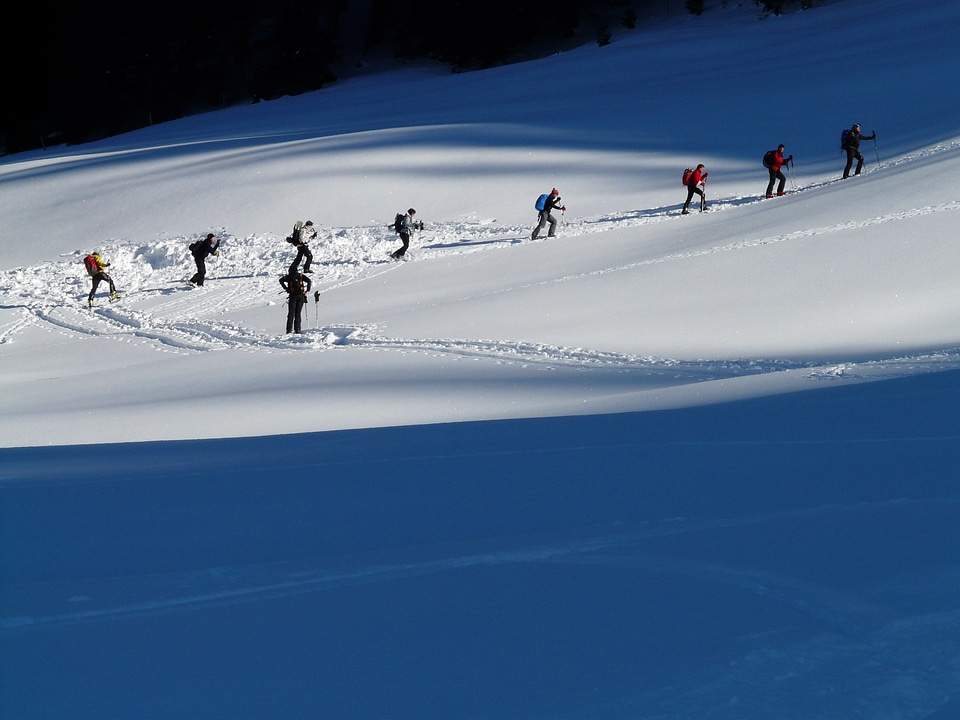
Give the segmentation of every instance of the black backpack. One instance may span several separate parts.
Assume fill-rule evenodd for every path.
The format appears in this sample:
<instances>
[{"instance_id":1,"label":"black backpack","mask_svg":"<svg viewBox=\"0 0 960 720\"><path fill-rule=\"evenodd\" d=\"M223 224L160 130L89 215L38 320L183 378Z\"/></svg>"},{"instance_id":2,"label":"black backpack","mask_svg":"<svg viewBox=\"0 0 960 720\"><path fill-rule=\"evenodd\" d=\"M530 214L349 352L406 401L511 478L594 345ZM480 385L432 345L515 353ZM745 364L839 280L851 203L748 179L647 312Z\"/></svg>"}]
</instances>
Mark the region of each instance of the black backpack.
<instances>
[{"instance_id":1,"label":"black backpack","mask_svg":"<svg viewBox=\"0 0 960 720\"><path fill-rule=\"evenodd\" d=\"M398 233L402 230L402 225L404 214L402 213L397 213L394 221L392 225L393 229Z\"/></svg>"},{"instance_id":2,"label":"black backpack","mask_svg":"<svg viewBox=\"0 0 960 720\"><path fill-rule=\"evenodd\" d=\"M844 129L841 133L840 149L845 151L848 147L848 140L851 133L851 129Z\"/></svg>"},{"instance_id":3,"label":"black backpack","mask_svg":"<svg viewBox=\"0 0 960 720\"><path fill-rule=\"evenodd\" d=\"M773 161L774 156L776 152L775 150L770 150L765 153L763 157L763 166L767 168L772 167Z\"/></svg>"}]
</instances>

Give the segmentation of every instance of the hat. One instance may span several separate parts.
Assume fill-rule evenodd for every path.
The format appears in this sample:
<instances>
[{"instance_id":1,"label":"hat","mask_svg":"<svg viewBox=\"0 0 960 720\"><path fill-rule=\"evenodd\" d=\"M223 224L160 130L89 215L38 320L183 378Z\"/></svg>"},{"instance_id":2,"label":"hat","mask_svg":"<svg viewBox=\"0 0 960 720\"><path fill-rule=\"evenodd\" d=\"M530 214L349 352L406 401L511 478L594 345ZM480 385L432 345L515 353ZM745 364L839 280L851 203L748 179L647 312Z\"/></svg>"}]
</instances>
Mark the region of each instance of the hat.
<instances>
[{"instance_id":1,"label":"hat","mask_svg":"<svg viewBox=\"0 0 960 720\"><path fill-rule=\"evenodd\" d=\"M408 212L409 215L414 215L416 214L416 210L413 208L409 208L407 212Z\"/></svg>"},{"instance_id":2,"label":"hat","mask_svg":"<svg viewBox=\"0 0 960 720\"><path fill-rule=\"evenodd\" d=\"M313 222L311 220L307 220L304 225L307 226L313 226Z\"/></svg>"}]
</instances>

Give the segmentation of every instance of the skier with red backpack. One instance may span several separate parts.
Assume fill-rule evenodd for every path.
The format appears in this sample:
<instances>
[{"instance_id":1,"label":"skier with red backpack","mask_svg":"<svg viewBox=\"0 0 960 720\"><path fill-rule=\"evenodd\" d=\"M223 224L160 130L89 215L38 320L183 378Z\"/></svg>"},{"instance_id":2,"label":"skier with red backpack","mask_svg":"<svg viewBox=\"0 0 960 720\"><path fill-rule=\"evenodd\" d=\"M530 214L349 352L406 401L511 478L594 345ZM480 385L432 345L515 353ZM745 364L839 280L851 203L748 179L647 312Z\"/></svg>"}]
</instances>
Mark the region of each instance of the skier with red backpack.
<instances>
[{"instance_id":1,"label":"skier with red backpack","mask_svg":"<svg viewBox=\"0 0 960 720\"><path fill-rule=\"evenodd\" d=\"M774 184L779 180L777 195L780 196L786 195L784 190L786 181L785 175L781 171L782 166L790 163L793 159L792 153L786 160L783 156L785 146L781 143L776 150L771 150L766 153L763 158L763 165L769 170L769 181L765 195L766 198L772 198Z\"/></svg>"},{"instance_id":2,"label":"skier with red backpack","mask_svg":"<svg viewBox=\"0 0 960 720\"><path fill-rule=\"evenodd\" d=\"M682 210L682 214L689 214L689 206L694 194L699 194L701 201L701 212L706 209L705 193L701 186L705 187L705 182L709 172L704 172L705 166L702 164L698 164L695 170L685 169L682 181L688 192L687 197Z\"/></svg>"},{"instance_id":3,"label":"skier with red backpack","mask_svg":"<svg viewBox=\"0 0 960 720\"><path fill-rule=\"evenodd\" d=\"M110 290L109 300L112 302L119 299L119 295L116 290L114 282L110 276L105 272L105 268L110 266L110 262L105 262L96 251L86 256L83 261L86 269L92 280L92 287L88 297L88 306L93 308L95 294L101 281L105 281L109 284Z\"/></svg>"}]
</instances>

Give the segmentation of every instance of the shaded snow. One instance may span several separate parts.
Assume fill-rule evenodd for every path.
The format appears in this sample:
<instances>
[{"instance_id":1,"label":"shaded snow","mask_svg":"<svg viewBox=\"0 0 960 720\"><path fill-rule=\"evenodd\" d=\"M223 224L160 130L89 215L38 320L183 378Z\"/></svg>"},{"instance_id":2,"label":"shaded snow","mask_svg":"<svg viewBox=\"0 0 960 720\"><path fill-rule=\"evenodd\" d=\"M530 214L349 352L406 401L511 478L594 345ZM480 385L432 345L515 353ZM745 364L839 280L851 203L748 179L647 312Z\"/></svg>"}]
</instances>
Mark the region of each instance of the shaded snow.
<instances>
[{"instance_id":1,"label":"shaded snow","mask_svg":"<svg viewBox=\"0 0 960 720\"><path fill-rule=\"evenodd\" d=\"M747 6L652 23L604 48L588 47L520 65L455 76L424 69L358 77L322 92L183 120L85 146L4 158L0 172L0 717L259 717L948 718L960 703L960 524L956 478L960 332L956 93L949 91L960 8L952 3L848 0L811 11L761 20ZM285 308L277 280L294 255L283 238L296 218L316 222L314 287L302 337L282 336ZM82 256L97 248L125 297L87 310ZM781 141L797 159L786 198L759 200L767 180L758 158ZM856 121L880 136L864 143L866 174L840 181L839 131ZM535 196L556 185L568 206L557 238L530 240ZM190 289L187 244L211 230L224 239L203 289ZM398 243L386 223L411 204L426 223L405 264L386 257ZM681 217L681 170L706 163L710 212Z\"/></svg>"}]
</instances>

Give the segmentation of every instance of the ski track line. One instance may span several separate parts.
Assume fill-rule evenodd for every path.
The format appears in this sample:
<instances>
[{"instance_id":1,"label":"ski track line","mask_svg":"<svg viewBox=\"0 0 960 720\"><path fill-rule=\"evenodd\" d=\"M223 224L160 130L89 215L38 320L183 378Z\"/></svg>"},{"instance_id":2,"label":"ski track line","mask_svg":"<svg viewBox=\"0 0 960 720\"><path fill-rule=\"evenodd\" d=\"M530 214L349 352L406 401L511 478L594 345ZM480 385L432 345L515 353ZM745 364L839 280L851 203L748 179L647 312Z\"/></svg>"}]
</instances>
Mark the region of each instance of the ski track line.
<instances>
[{"instance_id":1,"label":"ski track line","mask_svg":"<svg viewBox=\"0 0 960 720\"><path fill-rule=\"evenodd\" d=\"M271 268L287 263L289 250L281 238L236 238L221 230L226 248L208 275L218 285L214 293L185 287L181 293L170 286L183 271L183 246L190 238L170 238L152 245L118 242L113 254L123 255L130 244L136 246L133 256L157 264L149 276L150 282L132 290L118 305L99 305L91 312L78 310L72 318L67 309L78 304L76 291L85 292L81 276L55 296L60 305L49 302L50 277L69 275L81 253L73 253L73 260L0 273L0 294L27 299L12 306L27 314L0 330L0 344L7 344L19 333L38 322L77 335L143 339L167 350L194 352L239 348L299 351L351 346L389 348L487 358L510 363L596 367L706 375L725 378L788 369L816 368L823 364L772 360L688 362L525 343L472 340L398 340L373 336L366 328L325 328L317 339L311 330L295 342L208 318L225 312L259 306L272 297L273 281L279 277ZM370 228L342 228L322 231L313 264L322 271L313 277L320 294L398 270L402 263L380 258L380 251L395 244ZM481 297L620 272L643 266L688 259L878 225L887 222L960 209L960 201L887 214L861 222L850 222L740 241L699 250L687 251L484 293ZM547 242L547 238L529 239L529 228L454 221L433 227L431 244L411 242L411 253L429 258L504 248L527 242ZM677 216L673 208L635 211L563 223L563 228L574 236L663 221ZM146 311L120 307L138 292L171 294ZM838 365L810 373L812 378L851 378L848 366ZM957 349L934 355L917 355L913 362L956 361ZM739 197L714 200L712 207L727 208L763 201ZM897 160L898 164L936 153L932 150ZM841 181L833 179L800 188L802 190ZM248 267L249 257L259 258L260 267ZM897 358L894 362L909 363L912 358Z\"/></svg>"},{"instance_id":2,"label":"ski track line","mask_svg":"<svg viewBox=\"0 0 960 720\"><path fill-rule=\"evenodd\" d=\"M851 618L874 619L883 615L880 610L819 589L806 589L795 581L721 566L693 565L678 567L643 558L623 558L606 555L611 550L636 548L649 539L697 533L712 533L732 528L772 524L835 515L876 512L889 509L960 503L960 496L914 499L903 498L758 513L736 518L722 518L691 521L680 517L645 523L640 527L564 542L454 556L438 559L332 570L327 559L280 562L107 579L97 582L120 585L120 593L143 592L155 597L137 601L79 611L38 616L13 615L0 618L0 631L5 631L187 611L280 598L358 585L407 579L486 566L544 563L618 564L630 569L660 569L672 573L709 575L712 579L756 591L768 582L779 589L767 591L779 597L801 589L805 599L800 603L816 614L845 626Z\"/></svg>"},{"instance_id":3,"label":"ski track line","mask_svg":"<svg viewBox=\"0 0 960 720\"><path fill-rule=\"evenodd\" d=\"M641 267L705 257L722 252L736 251L850 230L871 227L889 222L960 209L960 200L938 205L893 213L859 222L849 222L792 232L770 237L765 237L739 241L725 245L716 246L700 250L685 251L606 268L568 275L561 277L494 290L484 293L427 305L423 307L439 307L470 299L491 297L515 291L547 286L574 281L590 277L598 277L618 272L622 272ZM597 229L586 228L583 234L609 231L614 228L605 227ZM643 221L632 225L643 225Z\"/></svg>"},{"instance_id":4,"label":"ski track line","mask_svg":"<svg viewBox=\"0 0 960 720\"><path fill-rule=\"evenodd\" d=\"M730 662L708 667L672 685L637 694L631 704L647 709L641 714L649 720L675 720L679 717L725 718L730 717L776 718L780 720L848 720L852 718L904 718L949 717L937 712L947 705L960 689L960 611L914 613L860 633L825 631L797 641L756 647ZM716 708L731 708L732 714L716 713ZM691 714L690 708L701 708Z\"/></svg>"}]
</instances>

